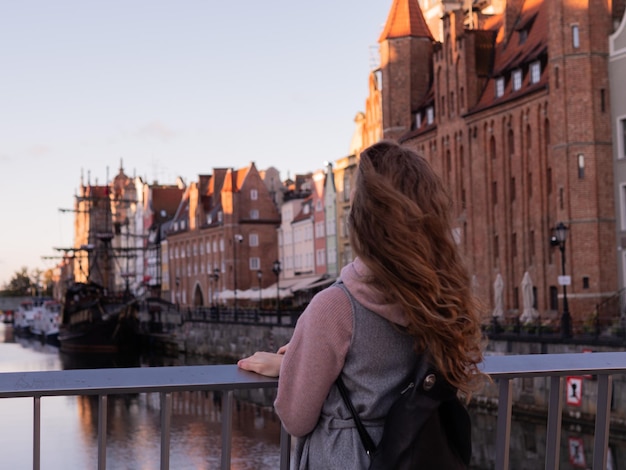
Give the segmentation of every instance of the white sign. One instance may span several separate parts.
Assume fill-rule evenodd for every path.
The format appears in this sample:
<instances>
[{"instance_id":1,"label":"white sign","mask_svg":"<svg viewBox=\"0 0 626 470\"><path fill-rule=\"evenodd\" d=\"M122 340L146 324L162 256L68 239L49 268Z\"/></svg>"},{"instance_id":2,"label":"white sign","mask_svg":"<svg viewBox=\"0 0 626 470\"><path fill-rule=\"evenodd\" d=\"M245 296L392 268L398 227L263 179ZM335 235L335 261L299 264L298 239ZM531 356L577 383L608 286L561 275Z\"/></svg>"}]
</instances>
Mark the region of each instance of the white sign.
<instances>
[{"instance_id":1,"label":"white sign","mask_svg":"<svg viewBox=\"0 0 626 470\"><path fill-rule=\"evenodd\" d=\"M566 401L568 405L581 406L582 400L582 390L583 382L581 377L567 377L566 384L568 385L566 386L567 394Z\"/></svg>"},{"instance_id":2,"label":"white sign","mask_svg":"<svg viewBox=\"0 0 626 470\"><path fill-rule=\"evenodd\" d=\"M567 286L571 285L571 278L569 275L566 275L562 276L558 276L558 284L562 286Z\"/></svg>"}]
</instances>

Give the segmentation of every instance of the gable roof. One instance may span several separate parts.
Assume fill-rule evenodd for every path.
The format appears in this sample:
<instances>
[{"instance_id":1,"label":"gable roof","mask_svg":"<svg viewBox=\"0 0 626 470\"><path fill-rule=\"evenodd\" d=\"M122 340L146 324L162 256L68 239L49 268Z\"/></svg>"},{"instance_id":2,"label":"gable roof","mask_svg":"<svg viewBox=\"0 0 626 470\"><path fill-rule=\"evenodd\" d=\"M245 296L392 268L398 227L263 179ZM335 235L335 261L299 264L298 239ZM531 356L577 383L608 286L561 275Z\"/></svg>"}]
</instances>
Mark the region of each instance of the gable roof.
<instances>
[{"instance_id":1,"label":"gable roof","mask_svg":"<svg viewBox=\"0 0 626 470\"><path fill-rule=\"evenodd\" d=\"M409 37L415 37L426 38L434 40L432 35L429 29L417 0L394 0L391 7L384 29L379 38L379 42L394 38Z\"/></svg>"}]
</instances>

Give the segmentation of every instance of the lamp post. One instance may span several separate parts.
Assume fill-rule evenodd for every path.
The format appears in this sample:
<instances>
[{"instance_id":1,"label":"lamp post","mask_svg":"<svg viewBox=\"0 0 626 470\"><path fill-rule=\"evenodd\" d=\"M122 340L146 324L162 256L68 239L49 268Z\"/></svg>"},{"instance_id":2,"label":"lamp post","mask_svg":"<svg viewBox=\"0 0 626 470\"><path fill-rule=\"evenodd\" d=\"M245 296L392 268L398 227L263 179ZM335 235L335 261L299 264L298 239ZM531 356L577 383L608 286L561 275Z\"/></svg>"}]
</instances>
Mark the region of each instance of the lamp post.
<instances>
[{"instance_id":1,"label":"lamp post","mask_svg":"<svg viewBox=\"0 0 626 470\"><path fill-rule=\"evenodd\" d=\"M281 271L281 262L277 259L273 264L272 270L276 277L276 284L277 288L276 303L277 322L280 326L282 324L281 317L280 305L279 284L279 278Z\"/></svg>"},{"instance_id":2,"label":"lamp post","mask_svg":"<svg viewBox=\"0 0 626 470\"><path fill-rule=\"evenodd\" d=\"M235 234L234 238L235 242L233 249L234 253L234 264L233 268L234 284L234 319L236 323L238 319L238 314L237 309L238 305L237 298L237 244L243 242L243 236L240 234Z\"/></svg>"},{"instance_id":3,"label":"lamp post","mask_svg":"<svg viewBox=\"0 0 626 470\"><path fill-rule=\"evenodd\" d=\"M561 317L561 337L566 338L571 337L572 333L571 328L571 317L568 306L567 293L567 287L570 283L570 277L565 275L565 251L566 239L569 228L560 221L553 230L553 235L551 238L551 246L558 246L561 253L561 262L562 274L559 278L559 284L561 284L563 288L563 311Z\"/></svg>"}]
</instances>

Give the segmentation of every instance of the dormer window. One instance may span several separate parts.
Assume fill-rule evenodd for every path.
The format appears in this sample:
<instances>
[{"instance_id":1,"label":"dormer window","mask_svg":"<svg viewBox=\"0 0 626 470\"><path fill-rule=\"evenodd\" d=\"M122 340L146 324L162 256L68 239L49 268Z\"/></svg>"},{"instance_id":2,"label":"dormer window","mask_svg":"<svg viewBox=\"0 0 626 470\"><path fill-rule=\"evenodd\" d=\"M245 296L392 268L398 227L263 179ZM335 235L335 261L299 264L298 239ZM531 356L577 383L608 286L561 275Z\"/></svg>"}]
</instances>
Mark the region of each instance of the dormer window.
<instances>
[{"instance_id":1,"label":"dormer window","mask_svg":"<svg viewBox=\"0 0 626 470\"><path fill-rule=\"evenodd\" d=\"M528 31L527 29L523 29L519 31L519 45L521 45L525 43L528 37Z\"/></svg>"},{"instance_id":2,"label":"dormer window","mask_svg":"<svg viewBox=\"0 0 626 470\"><path fill-rule=\"evenodd\" d=\"M504 77L500 77L496 79L495 86L495 94L496 98L502 97L504 94L505 82Z\"/></svg>"},{"instance_id":3,"label":"dormer window","mask_svg":"<svg viewBox=\"0 0 626 470\"><path fill-rule=\"evenodd\" d=\"M422 117L420 112L419 112L415 114L415 128L418 129L422 126Z\"/></svg>"},{"instance_id":4,"label":"dormer window","mask_svg":"<svg viewBox=\"0 0 626 470\"><path fill-rule=\"evenodd\" d=\"M310 209L309 205L305 205L303 209L304 214L308 214L307 215L310 213Z\"/></svg>"},{"instance_id":5,"label":"dormer window","mask_svg":"<svg viewBox=\"0 0 626 470\"><path fill-rule=\"evenodd\" d=\"M255 220L258 219L259 219L259 212L257 209L254 209L250 210L250 218Z\"/></svg>"},{"instance_id":6,"label":"dormer window","mask_svg":"<svg viewBox=\"0 0 626 470\"><path fill-rule=\"evenodd\" d=\"M212 224L213 219L212 214L208 214L207 217L207 222L208 224Z\"/></svg>"},{"instance_id":7,"label":"dormer window","mask_svg":"<svg viewBox=\"0 0 626 470\"><path fill-rule=\"evenodd\" d=\"M221 211L219 211L217 215L218 215L218 222L221 223L223 222L223 212Z\"/></svg>"},{"instance_id":8,"label":"dormer window","mask_svg":"<svg viewBox=\"0 0 626 470\"><path fill-rule=\"evenodd\" d=\"M530 83L533 84L538 83L540 79L541 75L541 65L540 61L536 61L530 64Z\"/></svg>"},{"instance_id":9,"label":"dormer window","mask_svg":"<svg viewBox=\"0 0 626 470\"><path fill-rule=\"evenodd\" d=\"M250 192L250 196L251 200L257 200L258 198L258 190L256 189L251 189Z\"/></svg>"},{"instance_id":10,"label":"dormer window","mask_svg":"<svg viewBox=\"0 0 626 470\"><path fill-rule=\"evenodd\" d=\"M522 85L522 71L519 69L512 71L512 81L513 91L516 91L521 89Z\"/></svg>"},{"instance_id":11,"label":"dormer window","mask_svg":"<svg viewBox=\"0 0 626 470\"><path fill-rule=\"evenodd\" d=\"M434 120L434 108L431 106L426 109L426 120L428 125L429 125L433 124Z\"/></svg>"}]
</instances>

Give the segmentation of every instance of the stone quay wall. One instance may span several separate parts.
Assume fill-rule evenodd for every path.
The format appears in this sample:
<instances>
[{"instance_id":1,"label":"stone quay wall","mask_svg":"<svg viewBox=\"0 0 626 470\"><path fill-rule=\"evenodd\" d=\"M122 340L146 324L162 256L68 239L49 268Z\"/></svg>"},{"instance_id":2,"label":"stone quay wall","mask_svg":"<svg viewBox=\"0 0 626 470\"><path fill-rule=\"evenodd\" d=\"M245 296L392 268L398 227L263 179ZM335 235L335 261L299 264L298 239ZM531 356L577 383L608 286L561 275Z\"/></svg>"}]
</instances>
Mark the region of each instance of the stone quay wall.
<instances>
[{"instance_id":1,"label":"stone quay wall","mask_svg":"<svg viewBox=\"0 0 626 470\"><path fill-rule=\"evenodd\" d=\"M293 326L269 326L223 323L185 322L175 334L174 339L179 353L218 358L226 361L233 362L243 357L251 355L257 351L263 351L276 352L278 348L287 343L293 334Z\"/></svg>"}]
</instances>

